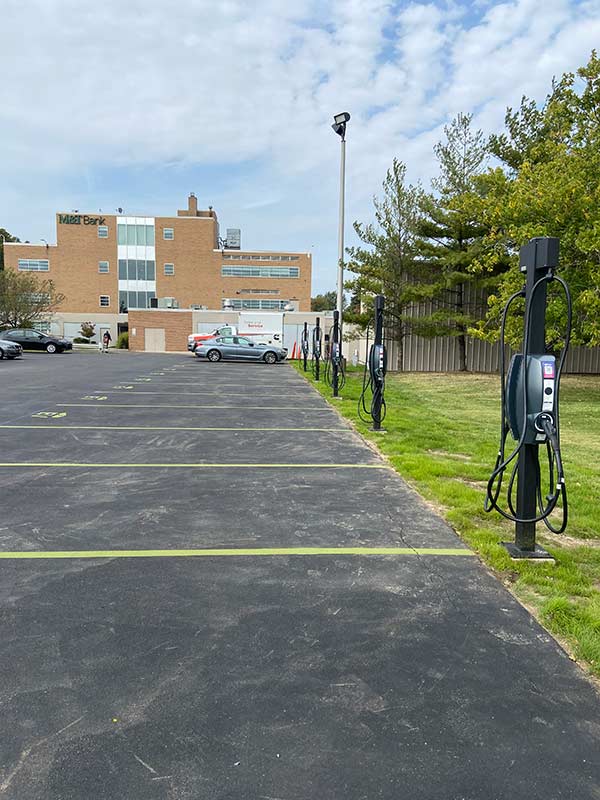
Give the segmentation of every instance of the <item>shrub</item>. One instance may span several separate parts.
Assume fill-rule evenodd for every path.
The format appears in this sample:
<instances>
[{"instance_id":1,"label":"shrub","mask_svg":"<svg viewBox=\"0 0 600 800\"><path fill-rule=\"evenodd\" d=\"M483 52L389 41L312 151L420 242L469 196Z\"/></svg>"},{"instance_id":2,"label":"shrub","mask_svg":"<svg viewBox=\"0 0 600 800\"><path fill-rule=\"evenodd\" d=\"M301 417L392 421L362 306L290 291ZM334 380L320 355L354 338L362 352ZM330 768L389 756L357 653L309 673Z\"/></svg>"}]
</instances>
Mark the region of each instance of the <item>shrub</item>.
<instances>
[{"instance_id":1,"label":"shrub","mask_svg":"<svg viewBox=\"0 0 600 800\"><path fill-rule=\"evenodd\" d=\"M128 349L128 344L129 336L128 332L122 332L118 337L116 343L116 348L121 349Z\"/></svg>"}]
</instances>

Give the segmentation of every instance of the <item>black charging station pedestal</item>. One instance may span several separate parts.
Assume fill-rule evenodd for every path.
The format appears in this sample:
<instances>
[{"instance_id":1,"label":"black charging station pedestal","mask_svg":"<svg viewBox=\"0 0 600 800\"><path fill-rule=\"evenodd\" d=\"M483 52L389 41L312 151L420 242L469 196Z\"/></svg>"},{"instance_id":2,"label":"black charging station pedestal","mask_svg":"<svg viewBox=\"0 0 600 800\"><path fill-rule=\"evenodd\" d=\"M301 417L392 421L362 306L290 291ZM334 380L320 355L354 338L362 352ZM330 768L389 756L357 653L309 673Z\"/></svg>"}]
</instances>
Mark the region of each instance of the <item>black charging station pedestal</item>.
<instances>
[{"instance_id":1,"label":"black charging station pedestal","mask_svg":"<svg viewBox=\"0 0 600 800\"><path fill-rule=\"evenodd\" d=\"M383 324L385 297L382 295L377 295L375 299L375 326L374 339L373 358L381 359L381 365L370 364L370 367L373 373L376 367L380 367L379 372L383 372L383 360L384 356L383 341ZM383 396L382 375L374 379L373 384L372 418L373 422L371 430L377 432L385 432L381 429Z\"/></svg>"},{"instance_id":2,"label":"black charging station pedestal","mask_svg":"<svg viewBox=\"0 0 600 800\"><path fill-rule=\"evenodd\" d=\"M534 238L520 248L520 270L526 274L525 297L530 320L527 343L524 336L524 345L528 351L523 353L524 360L523 369L527 367L527 356L531 353L545 353L547 286L544 282L532 293L533 288L537 281L550 271L558 266L559 252L559 239L551 237ZM539 478L539 444L524 444L518 456L517 497L516 516L523 520L535 519L537 511L537 486ZM502 542L512 559L529 559L554 561L551 555L536 543L536 522L515 522L515 542Z\"/></svg>"},{"instance_id":3,"label":"black charging station pedestal","mask_svg":"<svg viewBox=\"0 0 600 800\"><path fill-rule=\"evenodd\" d=\"M320 318L316 317L315 326L313 330L313 373L316 381L320 381L320 370L321 348L321 337Z\"/></svg>"},{"instance_id":4,"label":"black charging station pedestal","mask_svg":"<svg viewBox=\"0 0 600 800\"><path fill-rule=\"evenodd\" d=\"M341 360L340 324L340 317L339 310L335 309L333 313L332 343L330 355L332 371L332 381L333 397L338 399L339 393L339 372Z\"/></svg>"},{"instance_id":5,"label":"black charging station pedestal","mask_svg":"<svg viewBox=\"0 0 600 800\"><path fill-rule=\"evenodd\" d=\"M303 366L303 371L307 373L307 361L309 348L308 333L308 323L305 321L302 336L302 344Z\"/></svg>"}]
</instances>

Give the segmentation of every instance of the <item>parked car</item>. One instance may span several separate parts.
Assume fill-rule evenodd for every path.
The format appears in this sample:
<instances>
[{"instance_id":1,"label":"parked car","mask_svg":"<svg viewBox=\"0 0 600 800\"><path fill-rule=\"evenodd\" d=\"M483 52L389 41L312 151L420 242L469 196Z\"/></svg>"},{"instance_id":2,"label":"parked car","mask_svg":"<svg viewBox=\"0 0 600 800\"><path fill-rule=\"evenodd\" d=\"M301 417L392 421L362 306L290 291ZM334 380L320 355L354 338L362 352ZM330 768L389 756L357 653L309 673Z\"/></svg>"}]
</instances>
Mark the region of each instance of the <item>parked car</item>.
<instances>
[{"instance_id":1,"label":"parked car","mask_svg":"<svg viewBox=\"0 0 600 800\"><path fill-rule=\"evenodd\" d=\"M22 348L20 344L9 340L0 338L0 359L6 358L9 359L13 359L22 356Z\"/></svg>"},{"instance_id":2,"label":"parked car","mask_svg":"<svg viewBox=\"0 0 600 800\"><path fill-rule=\"evenodd\" d=\"M287 354L287 349L261 343L256 343L240 336L222 336L196 343L195 353L196 357L214 362L222 360L249 361L261 361L270 364L286 360Z\"/></svg>"},{"instance_id":3,"label":"parked car","mask_svg":"<svg viewBox=\"0 0 600 800\"><path fill-rule=\"evenodd\" d=\"M72 342L68 339L47 335L34 329L23 329L14 329L6 331L1 334L3 338L19 344L25 350L44 350L49 353L61 353L68 350L72 350Z\"/></svg>"}]
</instances>

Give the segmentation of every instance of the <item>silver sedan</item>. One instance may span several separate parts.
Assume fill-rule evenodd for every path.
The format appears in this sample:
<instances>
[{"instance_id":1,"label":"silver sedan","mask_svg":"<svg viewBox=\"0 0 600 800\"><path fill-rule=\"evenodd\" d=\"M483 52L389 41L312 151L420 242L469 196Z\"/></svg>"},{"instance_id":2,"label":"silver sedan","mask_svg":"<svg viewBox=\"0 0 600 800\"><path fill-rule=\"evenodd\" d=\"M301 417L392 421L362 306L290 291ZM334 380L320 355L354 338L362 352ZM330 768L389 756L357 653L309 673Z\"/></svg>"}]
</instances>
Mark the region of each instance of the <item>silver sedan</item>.
<instances>
[{"instance_id":1,"label":"silver sedan","mask_svg":"<svg viewBox=\"0 0 600 800\"><path fill-rule=\"evenodd\" d=\"M221 360L250 361L262 361L268 364L272 364L285 360L287 356L287 349L276 346L253 342L242 336L222 336L199 342L196 347L195 352L196 357L213 362L217 362Z\"/></svg>"}]
</instances>

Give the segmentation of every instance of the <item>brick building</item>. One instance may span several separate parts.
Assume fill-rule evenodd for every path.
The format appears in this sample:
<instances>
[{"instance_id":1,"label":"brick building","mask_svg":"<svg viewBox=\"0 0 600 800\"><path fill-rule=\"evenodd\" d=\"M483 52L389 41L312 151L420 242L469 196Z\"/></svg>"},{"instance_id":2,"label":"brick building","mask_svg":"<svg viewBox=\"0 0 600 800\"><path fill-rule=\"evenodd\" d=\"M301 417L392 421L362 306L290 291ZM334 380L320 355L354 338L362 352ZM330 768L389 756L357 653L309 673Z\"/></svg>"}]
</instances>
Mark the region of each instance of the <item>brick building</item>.
<instances>
[{"instance_id":1,"label":"brick building","mask_svg":"<svg viewBox=\"0 0 600 800\"><path fill-rule=\"evenodd\" d=\"M5 265L8 269L37 272L53 281L58 292L65 294L65 300L49 324L51 331L74 337L82 321L97 322L101 330L109 328L114 335L128 327L128 311L172 304L182 309L223 309L225 299L234 309L279 310L286 306L301 311L310 311L311 281L311 254L276 251L243 250L229 245L220 238L218 218L214 210L198 210L197 199L193 193L188 197L188 207L172 217L161 217L68 213L56 213L56 245L5 243Z\"/></svg>"}]
</instances>

